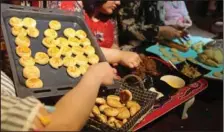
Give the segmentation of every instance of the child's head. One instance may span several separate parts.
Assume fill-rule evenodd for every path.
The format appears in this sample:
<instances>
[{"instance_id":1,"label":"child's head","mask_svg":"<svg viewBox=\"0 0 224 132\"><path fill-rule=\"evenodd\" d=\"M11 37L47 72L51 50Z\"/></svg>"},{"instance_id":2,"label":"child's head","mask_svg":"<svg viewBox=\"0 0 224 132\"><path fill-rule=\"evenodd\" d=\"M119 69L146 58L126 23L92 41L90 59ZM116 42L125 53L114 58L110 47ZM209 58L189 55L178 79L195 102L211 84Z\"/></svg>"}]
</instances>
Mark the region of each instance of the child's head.
<instances>
[{"instance_id":1,"label":"child's head","mask_svg":"<svg viewBox=\"0 0 224 132\"><path fill-rule=\"evenodd\" d=\"M97 11L100 13L104 14L109 15L113 14L114 11L117 7L118 6L120 5L120 0L109 0L111 1L103 0L83 0L83 4L84 8L85 9L87 13L93 13Z\"/></svg>"}]
</instances>

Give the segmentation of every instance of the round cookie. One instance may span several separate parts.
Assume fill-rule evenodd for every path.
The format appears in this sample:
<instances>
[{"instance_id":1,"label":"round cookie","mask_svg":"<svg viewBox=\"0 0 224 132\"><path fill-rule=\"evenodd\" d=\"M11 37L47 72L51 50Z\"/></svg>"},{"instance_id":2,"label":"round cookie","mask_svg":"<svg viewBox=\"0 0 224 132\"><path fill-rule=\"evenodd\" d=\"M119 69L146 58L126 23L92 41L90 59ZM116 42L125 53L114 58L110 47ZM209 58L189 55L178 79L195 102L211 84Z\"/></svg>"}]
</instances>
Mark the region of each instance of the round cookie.
<instances>
[{"instance_id":1,"label":"round cookie","mask_svg":"<svg viewBox=\"0 0 224 132\"><path fill-rule=\"evenodd\" d=\"M14 27L22 27L23 25L22 19L21 19L17 17L11 17L9 21L9 24Z\"/></svg>"},{"instance_id":2,"label":"round cookie","mask_svg":"<svg viewBox=\"0 0 224 132\"><path fill-rule=\"evenodd\" d=\"M63 60L59 57L53 57L49 60L49 64L54 68L57 69L61 66L63 65Z\"/></svg>"},{"instance_id":3,"label":"round cookie","mask_svg":"<svg viewBox=\"0 0 224 132\"><path fill-rule=\"evenodd\" d=\"M37 52L35 55L35 62L39 64L44 65L48 63L49 61L49 57L46 53L42 52Z\"/></svg>"},{"instance_id":4,"label":"round cookie","mask_svg":"<svg viewBox=\"0 0 224 132\"><path fill-rule=\"evenodd\" d=\"M47 37L57 38L58 35L56 31L52 29L47 29L44 31L44 35Z\"/></svg>"},{"instance_id":5,"label":"round cookie","mask_svg":"<svg viewBox=\"0 0 224 132\"><path fill-rule=\"evenodd\" d=\"M91 45L87 45L83 47L84 51L84 53L88 55L89 56L94 54L95 52L94 46L93 48Z\"/></svg>"},{"instance_id":6,"label":"round cookie","mask_svg":"<svg viewBox=\"0 0 224 132\"><path fill-rule=\"evenodd\" d=\"M15 36L27 36L27 31L22 27L12 27L11 30L12 30L12 34Z\"/></svg>"},{"instance_id":7,"label":"round cookie","mask_svg":"<svg viewBox=\"0 0 224 132\"><path fill-rule=\"evenodd\" d=\"M91 54L93 55L88 56L88 60L90 64L97 64L99 61L99 57L95 54Z\"/></svg>"},{"instance_id":8,"label":"round cookie","mask_svg":"<svg viewBox=\"0 0 224 132\"><path fill-rule=\"evenodd\" d=\"M38 78L30 78L28 79L27 79L25 83L26 87L31 88L42 88L43 86L43 84L42 80L41 80Z\"/></svg>"},{"instance_id":9,"label":"round cookie","mask_svg":"<svg viewBox=\"0 0 224 132\"><path fill-rule=\"evenodd\" d=\"M75 58L68 56L66 57L64 57L63 60L63 65L67 67L71 66L75 66L76 64Z\"/></svg>"},{"instance_id":10,"label":"round cookie","mask_svg":"<svg viewBox=\"0 0 224 132\"><path fill-rule=\"evenodd\" d=\"M76 61L78 65L84 65L88 64L88 58L87 58L83 55L77 55L75 58Z\"/></svg>"},{"instance_id":11,"label":"round cookie","mask_svg":"<svg viewBox=\"0 0 224 132\"><path fill-rule=\"evenodd\" d=\"M40 76L40 69L39 71L38 67L34 66L28 66L24 68L23 71L23 76L26 78L39 78Z\"/></svg>"},{"instance_id":12,"label":"round cookie","mask_svg":"<svg viewBox=\"0 0 224 132\"><path fill-rule=\"evenodd\" d=\"M69 38L71 37L75 37L76 31L72 28L66 28L63 33L64 33L65 36Z\"/></svg>"},{"instance_id":13,"label":"round cookie","mask_svg":"<svg viewBox=\"0 0 224 132\"><path fill-rule=\"evenodd\" d=\"M19 63L24 67L29 66L34 66L35 64L35 60L30 56L24 56L19 59Z\"/></svg>"},{"instance_id":14,"label":"round cookie","mask_svg":"<svg viewBox=\"0 0 224 132\"><path fill-rule=\"evenodd\" d=\"M48 55L51 57L60 57L61 56L61 52L60 49L55 46L56 47L50 47L47 51Z\"/></svg>"},{"instance_id":15,"label":"round cookie","mask_svg":"<svg viewBox=\"0 0 224 132\"><path fill-rule=\"evenodd\" d=\"M65 46L61 47L60 51L61 49L61 54L65 56L71 56L72 54L72 49L68 46Z\"/></svg>"},{"instance_id":16,"label":"round cookie","mask_svg":"<svg viewBox=\"0 0 224 132\"><path fill-rule=\"evenodd\" d=\"M80 46L81 42L80 40L74 37L69 37L68 40L68 44L73 47L74 46Z\"/></svg>"},{"instance_id":17,"label":"round cookie","mask_svg":"<svg viewBox=\"0 0 224 132\"><path fill-rule=\"evenodd\" d=\"M54 47L58 46L54 43L54 41L55 43L54 38L49 37L45 37L44 39L43 37L42 43L44 46L48 48Z\"/></svg>"},{"instance_id":18,"label":"round cookie","mask_svg":"<svg viewBox=\"0 0 224 132\"><path fill-rule=\"evenodd\" d=\"M69 66L67 69L67 71L68 75L74 78L76 78L80 76L81 74L80 70L75 66Z\"/></svg>"},{"instance_id":19,"label":"round cookie","mask_svg":"<svg viewBox=\"0 0 224 132\"><path fill-rule=\"evenodd\" d=\"M22 46L18 46L17 45L16 50L17 55L21 57L26 56L31 56L31 49L27 47Z\"/></svg>"},{"instance_id":20,"label":"round cookie","mask_svg":"<svg viewBox=\"0 0 224 132\"><path fill-rule=\"evenodd\" d=\"M30 27L27 29L27 33L30 37L35 38L39 36L39 30L35 27Z\"/></svg>"},{"instance_id":21,"label":"round cookie","mask_svg":"<svg viewBox=\"0 0 224 132\"><path fill-rule=\"evenodd\" d=\"M87 72L89 65L87 64L85 65L80 65L79 68L82 75L83 75Z\"/></svg>"},{"instance_id":22,"label":"round cookie","mask_svg":"<svg viewBox=\"0 0 224 132\"><path fill-rule=\"evenodd\" d=\"M84 53L84 49L82 47L78 46L73 46L72 49L73 54L78 55L83 55Z\"/></svg>"},{"instance_id":23,"label":"round cookie","mask_svg":"<svg viewBox=\"0 0 224 132\"><path fill-rule=\"evenodd\" d=\"M63 37L60 37L55 40L58 41L57 46L59 47L68 46L68 40L67 39Z\"/></svg>"},{"instance_id":24,"label":"round cookie","mask_svg":"<svg viewBox=\"0 0 224 132\"><path fill-rule=\"evenodd\" d=\"M15 40L16 45L19 46L29 47L30 45L30 39L28 37L24 36L17 36Z\"/></svg>"},{"instance_id":25,"label":"round cookie","mask_svg":"<svg viewBox=\"0 0 224 132\"><path fill-rule=\"evenodd\" d=\"M59 21L55 20L51 20L49 23L49 27L54 30L60 30L61 28L61 23Z\"/></svg>"},{"instance_id":26,"label":"round cookie","mask_svg":"<svg viewBox=\"0 0 224 132\"><path fill-rule=\"evenodd\" d=\"M91 45L91 41L87 38L84 38L80 40L82 45L84 46Z\"/></svg>"},{"instance_id":27,"label":"round cookie","mask_svg":"<svg viewBox=\"0 0 224 132\"><path fill-rule=\"evenodd\" d=\"M103 98L97 97L96 100L96 104L102 105L106 104L106 100Z\"/></svg>"},{"instance_id":28,"label":"round cookie","mask_svg":"<svg viewBox=\"0 0 224 132\"><path fill-rule=\"evenodd\" d=\"M79 38L79 39L83 39L87 37L87 35L85 31L81 30L77 30L75 33L75 36Z\"/></svg>"},{"instance_id":29,"label":"round cookie","mask_svg":"<svg viewBox=\"0 0 224 132\"><path fill-rule=\"evenodd\" d=\"M34 20L34 19L29 17L25 17L22 22L24 27L28 28L32 27L36 27L36 23L37 25L36 20Z\"/></svg>"},{"instance_id":30,"label":"round cookie","mask_svg":"<svg viewBox=\"0 0 224 132\"><path fill-rule=\"evenodd\" d=\"M103 112L104 112L104 114L110 117L114 117L118 115L119 113L119 111L115 108L107 107L109 108L105 108Z\"/></svg>"}]
</instances>

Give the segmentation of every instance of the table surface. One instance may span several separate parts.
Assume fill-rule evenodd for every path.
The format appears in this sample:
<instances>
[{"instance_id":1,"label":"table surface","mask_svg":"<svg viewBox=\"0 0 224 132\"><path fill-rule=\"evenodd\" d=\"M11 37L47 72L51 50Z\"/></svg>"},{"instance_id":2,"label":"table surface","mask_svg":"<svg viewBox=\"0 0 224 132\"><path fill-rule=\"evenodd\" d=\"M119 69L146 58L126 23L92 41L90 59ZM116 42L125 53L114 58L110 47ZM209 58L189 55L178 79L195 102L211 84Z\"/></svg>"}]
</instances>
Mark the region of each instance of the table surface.
<instances>
[{"instance_id":1,"label":"table surface","mask_svg":"<svg viewBox=\"0 0 224 132\"><path fill-rule=\"evenodd\" d=\"M202 79L181 89L167 101L161 106L160 107L155 109L145 116L142 121L135 126L133 130L134 131L136 131L140 129L153 121L167 113L178 106L184 103L199 93L207 88L208 84L208 82L204 79Z\"/></svg>"}]
</instances>

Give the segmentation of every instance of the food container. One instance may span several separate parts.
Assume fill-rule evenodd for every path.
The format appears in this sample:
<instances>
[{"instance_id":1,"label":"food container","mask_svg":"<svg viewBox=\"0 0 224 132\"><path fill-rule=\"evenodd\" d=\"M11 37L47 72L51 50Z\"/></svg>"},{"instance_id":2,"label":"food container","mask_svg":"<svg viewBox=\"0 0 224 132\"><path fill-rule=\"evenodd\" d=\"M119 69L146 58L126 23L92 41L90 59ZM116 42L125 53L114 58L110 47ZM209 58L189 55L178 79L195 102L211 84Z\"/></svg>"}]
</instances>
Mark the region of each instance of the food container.
<instances>
[{"instance_id":1,"label":"food container","mask_svg":"<svg viewBox=\"0 0 224 132\"><path fill-rule=\"evenodd\" d=\"M41 65L35 64L40 70L40 74L41 74L40 78L43 82L44 85L43 88L35 89L30 89L25 86L25 79L22 74L23 67L19 63L19 58L15 52L16 46L15 41L14 43L15 38L11 32L11 27L9 24L9 19L14 16L19 18L30 17L37 21L37 26L36 26L40 33L37 38L30 38L31 42L32 57L34 57L35 53L41 51L46 53L47 49L42 44L42 40L44 36L44 31L48 28L48 24L50 20L57 20L61 22L62 28L57 32L59 36L63 36L63 30L66 28L71 27L75 29L75 30L80 29L84 30L87 34L87 35L90 40L92 45L95 49L96 53L100 59L100 62L106 61L104 56L93 35L87 26L81 13L68 12L55 9L46 9L31 7L27 7L5 4L1 4L1 26L3 30L4 39L6 43L7 52L8 52L15 86L16 92L19 97L24 97L32 95L38 98L54 96L63 95L70 89L74 87L79 81L81 77L76 78L72 78L66 74L66 68L62 66L62 67L56 70L52 68L49 64L45 65Z\"/></svg>"},{"instance_id":2,"label":"food container","mask_svg":"<svg viewBox=\"0 0 224 132\"><path fill-rule=\"evenodd\" d=\"M110 92L104 91L104 93L100 93L99 96L100 97L106 96L110 94L117 95L119 96L119 92L124 89L128 89L132 94L133 100L139 103L141 107L141 108L134 116L129 118L127 122L120 128L113 128L108 125L98 121L98 120L91 118L88 121L86 128L99 131L108 131L106 132L115 131L122 131L126 132L131 130L146 114L152 110L157 94L158 93L151 92L144 88L144 84L142 82L140 78L134 75L126 75L122 80L119 87L121 87L113 90L115 91L108 93ZM140 81L139 85L138 87L134 87L130 86L126 82L127 79L131 79L129 78L134 78ZM105 94L106 93L108 94Z\"/></svg>"}]
</instances>

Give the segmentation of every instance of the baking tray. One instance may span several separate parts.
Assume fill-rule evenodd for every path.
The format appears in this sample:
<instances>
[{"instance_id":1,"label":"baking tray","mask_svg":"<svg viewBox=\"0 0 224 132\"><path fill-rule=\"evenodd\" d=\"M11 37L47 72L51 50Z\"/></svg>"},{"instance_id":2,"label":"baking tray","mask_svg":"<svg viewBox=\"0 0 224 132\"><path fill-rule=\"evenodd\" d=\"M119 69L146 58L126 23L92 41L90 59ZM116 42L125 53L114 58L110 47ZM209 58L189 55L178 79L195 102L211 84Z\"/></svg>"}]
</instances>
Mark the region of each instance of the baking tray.
<instances>
[{"instance_id":1,"label":"baking tray","mask_svg":"<svg viewBox=\"0 0 224 132\"><path fill-rule=\"evenodd\" d=\"M15 41L14 43L15 37L11 33L11 27L9 24L9 19L13 16L20 17L18 18L30 17L34 18L37 22L37 28L39 29L40 33L38 37L34 39L30 37L31 43L30 47L32 51L32 57L37 52L41 51L46 53L47 49L42 44L42 40L44 36L43 34L44 30L48 28L48 21L55 19L61 22L62 26L61 30L57 31L59 36L63 36L63 30L68 27L72 27L77 30L80 29L84 30L87 34L92 44L96 51L96 53L99 57L101 62L106 61L104 56L93 35L85 23L81 13L76 13L63 11L56 9L47 9L31 7L27 7L5 4L1 4L1 26L3 30L3 33L6 44L7 51L9 55L10 63L13 75L13 77L17 94L20 97L24 97L32 95L38 98L56 96L65 94L66 92L77 84L81 78L81 77L75 79L68 76L66 72L66 68L62 67L56 70L52 68L49 64L45 65L41 65L35 64L40 69L41 75L40 77L44 84L43 88L37 89L30 89L25 86L25 79L22 74L23 67L19 64L18 60L19 58L16 54L15 50L16 46Z\"/></svg>"}]
</instances>

